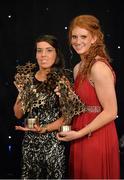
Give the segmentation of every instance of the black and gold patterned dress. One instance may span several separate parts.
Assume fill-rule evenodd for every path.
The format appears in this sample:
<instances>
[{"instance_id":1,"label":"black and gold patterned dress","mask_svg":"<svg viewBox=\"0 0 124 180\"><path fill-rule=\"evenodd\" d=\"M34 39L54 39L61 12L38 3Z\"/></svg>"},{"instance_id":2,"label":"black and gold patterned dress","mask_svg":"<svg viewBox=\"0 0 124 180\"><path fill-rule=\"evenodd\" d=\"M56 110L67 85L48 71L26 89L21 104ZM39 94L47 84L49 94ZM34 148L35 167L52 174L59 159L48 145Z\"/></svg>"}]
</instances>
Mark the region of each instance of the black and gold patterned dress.
<instances>
[{"instance_id":1,"label":"black and gold patterned dress","mask_svg":"<svg viewBox=\"0 0 124 180\"><path fill-rule=\"evenodd\" d=\"M47 80L43 81L38 81L35 77L34 73L32 70L34 65L29 63L24 66L18 66L18 70L16 76L15 75L16 84L23 84L23 88L19 92L19 97L22 103L22 108L26 116L25 121L30 118L36 117L39 121L39 125L42 126L46 125L55 121L62 116L63 116L66 121L65 125L66 124L70 124L72 117L82 112L86 112L86 108L84 103L80 101L78 97L68 85L67 80L68 80L63 72L53 70L47 75ZM42 134L34 132L29 131L25 133L24 138L22 144L22 153L23 157L22 166L22 179L61 179L65 178L65 172L66 172L65 168L67 163L65 163L65 146L64 142L58 141L56 137L57 131L49 132ZM56 86L60 86L61 97L59 98L54 91Z\"/></svg>"},{"instance_id":2,"label":"black and gold patterned dress","mask_svg":"<svg viewBox=\"0 0 124 180\"><path fill-rule=\"evenodd\" d=\"M22 147L23 161L22 174L22 178L24 179L28 179L32 178L37 179L60 179L64 178L65 166L65 157L64 150L65 152L65 147L63 143L57 140L56 135L57 131L52 131L54 132L50 132L43 134L36 133L32 132L26 132L23 140ZM38 81L34 76L33 81L33 85L37 87L42 87L39 94L40 96L40 104L38 107L34 102L35 106L32 108L32 112L28 114L27 118L33 117L37 116L39 120L39 124L42 125L48 124L54 121L60 117L61 117L61 113L60 109L59 100L58 96L55 94L54 90L54 86L50 87L50 83L47 82L49 81L43 81L45 82ZM34 98L36 100L32 95L27 95L31 98Z\"/></svg>"}]
</instances>

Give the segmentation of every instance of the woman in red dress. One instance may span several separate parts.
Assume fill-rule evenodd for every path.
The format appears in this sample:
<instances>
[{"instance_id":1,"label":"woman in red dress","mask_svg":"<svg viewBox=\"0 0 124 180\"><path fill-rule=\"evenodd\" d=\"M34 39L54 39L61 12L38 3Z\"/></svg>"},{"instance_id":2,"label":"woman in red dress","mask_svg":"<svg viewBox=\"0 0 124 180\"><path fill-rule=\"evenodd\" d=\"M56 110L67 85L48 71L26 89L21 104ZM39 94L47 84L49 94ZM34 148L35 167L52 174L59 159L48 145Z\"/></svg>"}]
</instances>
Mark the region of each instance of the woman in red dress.
<instances>
[{"instance_id":1,"label":"woman in red dress","mask_svg":"<svg viewBox=\"0 0 124 180\"><path fill-rule=\"evenodd\" d=\"M74 118L72 124L72 130L67 132L62 132L58 133L57 138L62 141L71 141L69 166L70 178L75 179L119 179L120 175L120 169L119 152L118 139L114 120L116 119L117 115L117 103L115 89L115 75L110 65L109 61L110 59L108 55L105 50L104 37L99 24L99 20L95 17L91 15L81 15L74 18L71 23L69 30L69 38L70 44L76 52L80 57L80 61L74 68L74 77L75 81L74 86L76 92L79 96L82 101L86 103L88 111L86 113L82 113Z\"/></svg>"}]
</instances>

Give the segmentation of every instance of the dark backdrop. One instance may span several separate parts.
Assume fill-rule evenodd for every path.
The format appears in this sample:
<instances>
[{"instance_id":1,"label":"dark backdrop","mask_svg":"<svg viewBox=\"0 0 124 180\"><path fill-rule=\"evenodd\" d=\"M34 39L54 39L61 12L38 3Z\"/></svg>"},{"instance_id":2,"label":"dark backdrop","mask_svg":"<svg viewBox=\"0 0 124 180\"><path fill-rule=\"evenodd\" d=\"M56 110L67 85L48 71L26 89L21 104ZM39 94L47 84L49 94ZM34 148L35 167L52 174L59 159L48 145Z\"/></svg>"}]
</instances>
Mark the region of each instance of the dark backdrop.
<instances>
[{"instance_id":1,"label":"dark backdrop","mask_svg":"<svg viewBox=\"0 0 124 180\"><path fill-rule=\"evenodd\" d=\"M82 14L91 14L96 16L101 22L102 29L105 35L105 41L110 55L113 61L113 67L116 73L117 77L116 89L117 93L118 105L118 120L117 118L116 123L119 139L124 133L124 112L123 114L124 100L123 96L124 88L124 83L122 82L123 76L124 63L122 57L123 44L122 43L123 37L122 33L124 29L123 13L124 9L121 0L117 0L113 1L109 0L108 1L102 0L75 0L71 1L63 0L21 0L15 1L1 0L0 5L0 167L0 178L20 178L20 165L21 145L21 141L23 137L23 133L15 132L14 127L17 121L13 113L13 106L17 93L17 92L13 84L14 76L16 70L16 66L23 64L28 61L34 61L34 42L37 36L41 34L52 34L58 37L62 45L62 49L65 55L65 59L66 67L72 69L78 60L75 56L71 60L67 40L67 28L71 19L75 16Z\"/></svg>"}]
</instances>

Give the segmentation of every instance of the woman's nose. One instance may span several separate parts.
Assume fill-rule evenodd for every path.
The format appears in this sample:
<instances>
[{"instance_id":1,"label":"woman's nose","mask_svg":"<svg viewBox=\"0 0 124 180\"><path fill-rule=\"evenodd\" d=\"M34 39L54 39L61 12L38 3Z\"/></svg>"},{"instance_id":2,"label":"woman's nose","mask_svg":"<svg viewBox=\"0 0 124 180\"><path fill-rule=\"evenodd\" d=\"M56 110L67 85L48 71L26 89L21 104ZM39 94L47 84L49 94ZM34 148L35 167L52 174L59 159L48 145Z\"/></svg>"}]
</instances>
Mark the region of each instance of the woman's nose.
<instances>
[{"instance_id":1,"label":"woman's nose","mask_svg":"<svg viewBox=\"0 0 124 180\"><path fill-rule=\"evenodd\" d=\"M44 49L41 54L43 56L47 55L46 54L46 51Z\"/></svg>"},{"instance_id":2,"label":"woman's nose","mask_svg":"<svg viewBox=\"0 0 124 180\"><path fill-rule=\"evenodd\" d=\"M80 44L81 43L81 39L79 38L77 38L76 41L77 44Z\"/></svg>"}]
</instances>

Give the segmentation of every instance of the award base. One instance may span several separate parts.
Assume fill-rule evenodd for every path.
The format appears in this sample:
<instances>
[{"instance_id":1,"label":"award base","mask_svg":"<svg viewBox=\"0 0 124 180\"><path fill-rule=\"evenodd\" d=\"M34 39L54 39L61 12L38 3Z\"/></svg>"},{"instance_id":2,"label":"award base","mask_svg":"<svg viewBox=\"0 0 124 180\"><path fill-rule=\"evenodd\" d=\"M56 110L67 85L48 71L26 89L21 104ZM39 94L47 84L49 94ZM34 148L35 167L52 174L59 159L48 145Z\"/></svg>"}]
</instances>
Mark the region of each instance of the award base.
<instances>
[{"instance_id":1,"label":"award base","mask_svg":"<svg viewBox=\"0 0 124 180\"><path fill-rule=\"evenodd\" d=\"M71 130L71 126L69 125L64 125L60 127L60 131L62 132L66 132Z\"/></svg>"},{"instance_id":2,"label":"award base","mask_svg":"<svg viewBox=\"0 0 124 180\"><path fill-rule=\"evenodd\" d=\"M37 119L35 118L28 118L26 121L25 125L26 127L31 129L34 128L34 125L39 123L37 123Z\"/></svg>"}]
</instances>

